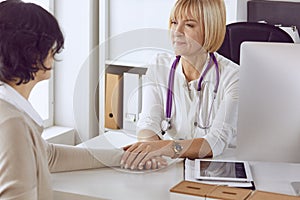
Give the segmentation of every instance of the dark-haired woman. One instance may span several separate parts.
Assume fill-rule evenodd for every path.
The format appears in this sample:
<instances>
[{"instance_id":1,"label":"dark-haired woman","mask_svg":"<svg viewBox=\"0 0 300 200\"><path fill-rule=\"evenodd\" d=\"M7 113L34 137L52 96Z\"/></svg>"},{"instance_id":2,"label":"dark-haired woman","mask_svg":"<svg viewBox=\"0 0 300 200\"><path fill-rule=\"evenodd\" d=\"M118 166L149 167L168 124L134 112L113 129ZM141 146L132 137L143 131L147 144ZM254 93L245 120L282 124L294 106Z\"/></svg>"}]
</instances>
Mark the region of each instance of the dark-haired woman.
<instances>
[{"instance_id":1,"label":"dark-haired woman","mask_svg":"<svg viewBox=\"0 0 300 200\"><path fill-rule=\"evenodd\" d=\"M64 39L56 19L49 13L41 7L31 3L27 3L17 0L8 0L0 3L0 199L41 200L48 200L52 199L52 193L50 172L95 168L105 166L114 166L119 165L120 160L123 150L89 150L76 147L50 144L44 141L41 136L43 129L41 118L27 100L33 87L39 82L43 80L49 79L54 60L55 54L59 53L62 48L64 43Z\"/></svg>"}]
</instances>

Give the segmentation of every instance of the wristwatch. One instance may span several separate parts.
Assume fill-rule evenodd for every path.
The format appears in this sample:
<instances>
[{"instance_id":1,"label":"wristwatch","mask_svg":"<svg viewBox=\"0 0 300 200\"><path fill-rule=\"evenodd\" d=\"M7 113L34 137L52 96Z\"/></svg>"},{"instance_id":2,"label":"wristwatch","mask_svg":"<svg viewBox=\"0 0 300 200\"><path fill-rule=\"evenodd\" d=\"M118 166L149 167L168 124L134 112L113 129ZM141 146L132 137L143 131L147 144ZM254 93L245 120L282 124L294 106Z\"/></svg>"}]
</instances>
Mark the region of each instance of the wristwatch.
<instances>
[{"instance_id":1,"label":"wristwatch","mask_svg":"<svg viewBox=\"0 0 300 200\"><path fill-rule=\"evenodd\" d=\"M173 140L173 145L174 157L172 158L176 158L179 157L181 152L183 149L182 145L178 142L174 141Z\"/></svg>"}]
</instances>

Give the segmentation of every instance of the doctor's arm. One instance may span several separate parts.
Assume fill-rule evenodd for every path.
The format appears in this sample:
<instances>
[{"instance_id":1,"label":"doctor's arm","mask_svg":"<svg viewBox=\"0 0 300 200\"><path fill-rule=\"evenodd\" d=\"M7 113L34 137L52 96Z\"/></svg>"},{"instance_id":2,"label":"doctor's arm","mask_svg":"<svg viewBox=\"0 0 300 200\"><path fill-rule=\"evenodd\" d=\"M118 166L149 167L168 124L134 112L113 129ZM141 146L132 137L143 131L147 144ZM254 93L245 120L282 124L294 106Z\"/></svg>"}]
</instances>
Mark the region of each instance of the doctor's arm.
<instances>
[{"instance_id":1,"label":"doctor's arm","mask_svg":"<svg viewBox=\"0 0 300 200\"><path fill-rule=\"evenodd\" d=\"M204 137L209 144L212 150L214 157L222 154L225 149L231 144L235 145L236 133L237 126L238 104L238 82L239 78L237 69L233 74L224 75L223 85L223 89L224 95L218 107L218 109L211 128L208 134Z\"/></svg>"},{"instance_id":2,"label":"doctor's arm","mask_svg":"<svg viewBox=\"0 0 300 200\"><path fill-rule=\"evenodd\" d=\"M161 139L159 137L154 131L145 129L140 131L139 131L137 136L138 140L138 141L142 142L149 141L156 141Z\"/></svg>"},{"instance_id":3,"label":"doctor's arm","mask_svg":"<svg viewBox=\"0 0 300 200\"><path fill-rule=\"evenodd\" d=\"M161 140L159 134L161 134L160 122L164 114L164 110L162 89L160 85L156 83L153 70L150 68L147 72L143 86L142 107L142 111L139 116L139 120L137 124L137 133L138 141L146 141Z\"/></svg>"},{"instance_id":4,"label":"doctor's arm","mask_svg":"<svg viewBox=\"0 0 300 200\"><path fill-rule=\"evenodd\" d=\"M125 152L121 159L121 163L123 167L133 169L143 169L147 161L153 158L157 157L164 156L172 158L189 158L191 159L207 157L212 157L212 151L207 141L203 138L197 138L190 140L178 140L175 142L179 144L182 148L178 154L176 154L174 149L175 141L173 140L164 140L144 142L139 142L124 148Z\"/></svg>"}]
</instances>

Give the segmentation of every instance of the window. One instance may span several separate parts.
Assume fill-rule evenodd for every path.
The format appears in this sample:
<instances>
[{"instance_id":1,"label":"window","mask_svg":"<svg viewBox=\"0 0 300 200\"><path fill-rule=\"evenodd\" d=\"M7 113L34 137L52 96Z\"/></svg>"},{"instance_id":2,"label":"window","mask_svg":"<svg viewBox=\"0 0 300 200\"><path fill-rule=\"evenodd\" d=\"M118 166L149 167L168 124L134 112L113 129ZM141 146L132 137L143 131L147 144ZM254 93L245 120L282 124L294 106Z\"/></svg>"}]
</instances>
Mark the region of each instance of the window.
<instances>
[{"instance_id":1,"label":"window","mask_svg":"<svg viewBox=\"0 0 300 200\"><path fill-rule=\"evenodd\" d=\"M53 95L53 78L49 79L51 80L46 80L38 83L33 89L29 98L29 100L34 108L35 108L40 115L44 121L44 127L48 127L53 125L53 104L54 100ZM50 12L53 12L53 0L22 0L25 2L31 2L39 5Z\"/></svg>"}]
</instances>

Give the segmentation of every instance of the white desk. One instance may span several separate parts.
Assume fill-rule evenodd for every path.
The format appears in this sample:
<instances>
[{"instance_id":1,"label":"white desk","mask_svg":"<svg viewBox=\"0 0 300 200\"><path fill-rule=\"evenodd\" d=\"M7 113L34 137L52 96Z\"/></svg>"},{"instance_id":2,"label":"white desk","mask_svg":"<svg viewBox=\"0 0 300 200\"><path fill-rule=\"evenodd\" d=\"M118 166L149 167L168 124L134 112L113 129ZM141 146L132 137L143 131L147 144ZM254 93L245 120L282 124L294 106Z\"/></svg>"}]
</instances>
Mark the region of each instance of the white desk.
<instances>
[{"instance_id":1,"label":"white desk","mask_svg":"<svg viewBox=\"0 0 300 200\"><path fill-rule=\"evenodd\" d=\"M94 197L98 197L99 199L128 200L133 200L137 199L150 200L165 200L169 199L169 189L182 180L183 180L183 162L179 160L165 169L156 171L139 173L135 173L119 169L106 168L89 170L77 171L52 174L54 191L58 191L67 192ZM255 183L256 189L293 195L296 195L290 184L291 181L300 181L300 164L282 163L254 162L250 162L251 169ZM128 144L136 140L133 138L129 138L125 136L117 134L108 134L103 136L99 136L87 142L86 145L90 147L96 147L123 146L123 144ZM234 159L234 150L229 150L220 158L225 159Z\"/></svg>"}]
</instances>

